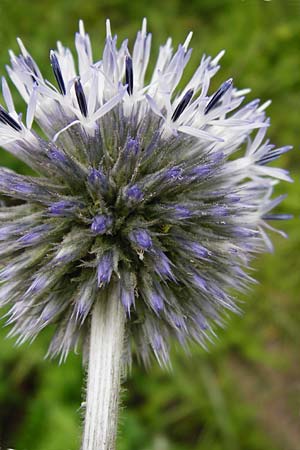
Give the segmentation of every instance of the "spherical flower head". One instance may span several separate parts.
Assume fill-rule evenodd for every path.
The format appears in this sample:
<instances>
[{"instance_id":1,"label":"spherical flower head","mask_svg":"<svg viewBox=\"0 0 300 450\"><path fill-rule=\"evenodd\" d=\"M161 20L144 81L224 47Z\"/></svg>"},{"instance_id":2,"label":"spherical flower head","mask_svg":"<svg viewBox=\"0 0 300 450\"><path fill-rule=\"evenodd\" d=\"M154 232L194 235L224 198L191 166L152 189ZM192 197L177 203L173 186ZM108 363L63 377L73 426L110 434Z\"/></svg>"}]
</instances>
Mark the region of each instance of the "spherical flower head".
<instances>
[{"instance_id":1,"label":"spherical flower head","mask_svg":"<svg viewBox=\"0 0 300 450\"><path fill-rule=\"evenodd\" d=\"M94 62L90 41L82 22L75 39L78 66L71 52L60 43L49 55L54 77L50 82L45 80L35 61L19 39L20 56L10 52L11 64L7 73L28 106L25 120L16 112L8 82L2 78L2 91L6 106L0 106L0 145L35 171L36 176L25 176L0 167L0 191L6 200L0 211L0 282L0 306L6 306L10 334L18 336L18 343L33 339L50 323L56 327L49 351L52 356L60 354L62 359L87 335L92 309L112 283L116 286L127 318L126 325L127 341L146 364L153 352L161 364L167 363L171 339L175 338L184 346L190 339L205 345L206 338L213 335L215 324L222 324L227 311L239 310L231 292L244 290L252 281L247 272L252 256L272 247L266 232L270 227L267 220L287 217L269 213L283 198L272 198L273 187L278 180L291 181L287 171L267 165L290 148L275 148L264 138L270 122L264 113L268 103L262 104L257 100L246 103L244 97L248 90L239 91L229 78L214 93L210 88L210 80L218 70L223 51L214 58L203 57L198 68L181 92L178 85L191 55L189 34L185 42L173 51L171 38L160 49L155 68L148 84L144 82L150 55L151 35L147 32L145 19L130 52L125 41L118 47L107 21L107 35L102 59ZM31 128L34 120L42 133Z\"/></svg>"}]
</instances>

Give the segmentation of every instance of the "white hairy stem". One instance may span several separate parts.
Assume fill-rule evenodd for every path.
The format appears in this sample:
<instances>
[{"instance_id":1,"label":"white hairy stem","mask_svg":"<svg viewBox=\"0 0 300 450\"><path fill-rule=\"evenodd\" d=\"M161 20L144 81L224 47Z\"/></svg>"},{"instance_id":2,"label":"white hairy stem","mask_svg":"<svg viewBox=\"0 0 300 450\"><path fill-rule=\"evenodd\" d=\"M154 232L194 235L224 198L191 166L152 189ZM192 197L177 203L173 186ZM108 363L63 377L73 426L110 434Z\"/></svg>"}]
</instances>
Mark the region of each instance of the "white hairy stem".
<instances>
[{"instance_id":1,"label":"white hairy stem","mask_svg":"<svg viewBox=\"0 0 300 450\"><path fill-rule=\"evenodd\" d=\"M115 450L115 445L117 429L119 398L121 374L123 367L122 361L124 341L125 312L120 300L119 291L119 285L117 284L108 291L107 295L103 295L96 303L92 314L90 338L89 365L88 370L87 393L85 419L82 450Z\"/></svg>"}]
</instances>

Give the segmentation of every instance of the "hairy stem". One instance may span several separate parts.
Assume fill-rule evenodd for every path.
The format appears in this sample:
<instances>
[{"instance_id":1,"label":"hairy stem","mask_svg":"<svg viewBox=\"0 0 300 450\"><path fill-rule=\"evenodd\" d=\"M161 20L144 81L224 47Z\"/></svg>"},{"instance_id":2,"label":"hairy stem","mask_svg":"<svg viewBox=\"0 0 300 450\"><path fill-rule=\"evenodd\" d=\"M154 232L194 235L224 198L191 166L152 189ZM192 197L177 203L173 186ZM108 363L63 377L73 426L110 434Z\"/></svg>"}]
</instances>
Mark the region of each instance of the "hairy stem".
<instances>
[{"instance_id":1,"label":"hairy stem","mask_svg":"<svg viewBox=\"0 0 300 450\"><path fill-rule=\"evenodd\" d=\"M118 416L118 409L124 338L125 313L119 297L119 285L116 284L96 302L92 315L88 374L86 408L82 450L114 450L116 437Z\"/></svg>"}]
</instances>

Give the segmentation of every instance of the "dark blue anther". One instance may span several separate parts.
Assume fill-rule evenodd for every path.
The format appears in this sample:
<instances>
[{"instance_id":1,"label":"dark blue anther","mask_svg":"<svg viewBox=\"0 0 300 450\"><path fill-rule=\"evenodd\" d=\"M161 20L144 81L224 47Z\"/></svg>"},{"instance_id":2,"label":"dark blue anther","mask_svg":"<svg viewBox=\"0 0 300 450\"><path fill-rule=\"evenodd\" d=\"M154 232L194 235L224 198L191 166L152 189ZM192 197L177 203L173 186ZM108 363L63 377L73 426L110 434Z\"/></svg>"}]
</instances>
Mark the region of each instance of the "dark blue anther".
<instances>
[{"instance_id":1,"label":"dark blue anther","mask_svg":"<svg viewBox=\"0 0 300 450\"><path fill-rule=\"evenodd\" d=\"M0 106L0 122L4 123L4 124L8 125L17 131L21 131L22 129L21 127L16 120L11 117L1 105Z\"/></svg>"},{"instance_id":2,"label":"dark blue anther","mask_svg":"<svg viewBox=\"0 0 300 450\"><path fill-rule=\"evenodd\" d=\"M32 73L31 77L33 81L37 82L37 80L39 77L39 75L36 69L35 64L31 56L27 55L28 56L23 57L23 59L26 65Z\"/></svg>"},{"instance_id":3,"label":"dark blue anther","mask_svg":"<svg viewBox=\"0 0 300 450\"><path fill-rule=\"evenodd\" d=\"M83 115L83 116L87 117L88 113L86 98L84 93L82 85L79 76L75 81L75 91L77 100L80 110Z\"/></svg>"},{"instance_id":4,"label":"dark blue anther","mask_svg":"<svg viewBox=\"0 0 300 450\"><path fill-rule=\"evenodd\" d=\"M65 85L60 67L56 54L51 50L50 55L50 60L53 72L57 82L61 94L66 95L66 90Z\"/></svg>"},{"instance_id":5,"label":"dark blue anther","mask_svg":"<svg viewBox=\"0 0 300 450\"><path fill-rule=\"evenodd\" d=\"M232 85L232 78L230 78L222 84L212 97L205 107L204 114L207 114L210 110L214 108L219 101Z\"/></svg>"},{"instance_id":6,"label":"dark blue anther","mask_svg":"<svg viewBox=\"0 0 300 450\"><path fill-rule=\"evenodd\" d=\"M171 118L172 121L176 121L187 107L192 97L193 97L194 91L193 89L189 89L186 93L183 98L177 106Z\"/></svg>"},{"instance_id":7,"label":"dark blue anther","mask_svg":"<svg viewBox=\"0 0 300 450\"><path fill-rule=\"evenodd\" d=\"M127 91L129 95L132 95L133 91L133 70L132 59L130 56L126 56L126 77Z\"/></svg>"}]
</instances>

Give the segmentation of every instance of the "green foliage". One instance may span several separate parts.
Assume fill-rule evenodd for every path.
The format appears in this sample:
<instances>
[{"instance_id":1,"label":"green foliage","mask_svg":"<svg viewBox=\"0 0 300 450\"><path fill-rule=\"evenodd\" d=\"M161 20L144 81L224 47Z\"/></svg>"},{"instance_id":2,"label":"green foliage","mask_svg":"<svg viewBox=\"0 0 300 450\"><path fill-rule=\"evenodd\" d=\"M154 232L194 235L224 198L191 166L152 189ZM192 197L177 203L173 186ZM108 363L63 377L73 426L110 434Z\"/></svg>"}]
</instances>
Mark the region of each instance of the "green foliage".
<instances>
[{"instance_id":1,"label":"green foliage","mask_svg":"<svg viewBox=\"0 0 300 450\"><path fill-rule=\"evenodd\" d=\"M221 330L215 344L206 352L196 347L191 349L190 358L174 348L173 371L168 373L155 366L148 371L134 366L124 387L119 436L118 450L280 450L298 450L299 440L298 413L300 404L297 359L300 338L299 323L300 319L299 296L300 289L299 266L300 235L299 231L300 165L298 136L300 100L299 40L300 32L300 4L295 0L240 0L177 0L129 2L125 0L80 1L76 0L33 2L29 0L0 0L1 75L8 60L6 48L16 49L15 36L21 36L49 79L53 81L47 52L59 39L73 48L73 37L79 17L84 19L94 44L94 54L100 56L104 37L104 19L109 16L120 38L128 37L132 40L143 16L147 16L154 40L154 49L171 34L176 44L183 40L189 29L194 30L193 46L194 54L186 78L192 74L203 52L214 55L224 47L227 51L215 81L215 87L232 75L238 87L252 87L250 98L273 99L269 112L273 124L268 135L277 145L292 144L295 150L282 158L282 164L291 170L296 182L292 185L282 185L278 191L290 194L281 209L295 214L295 219L281 226L289 233L289 240L275 237L276 254L263 256L256 264L256 273L259 283L241 305L245 313L240 317L229 317L227 329ZM82 387L83 372L79 355L71 356L63 366L42 359L49 339L46 333L30 346L15 348L11 340L5 340L5 330L0 331L0 444L20 450L74 450L79 448ZM1 163L23 172L27 170L18 161L1 150ZM18 100L17 108L24 111L24 105Z\"/></svg>"}]
</instances>

